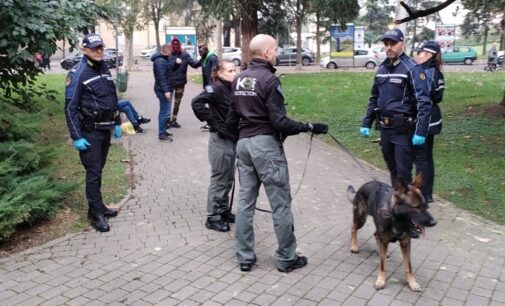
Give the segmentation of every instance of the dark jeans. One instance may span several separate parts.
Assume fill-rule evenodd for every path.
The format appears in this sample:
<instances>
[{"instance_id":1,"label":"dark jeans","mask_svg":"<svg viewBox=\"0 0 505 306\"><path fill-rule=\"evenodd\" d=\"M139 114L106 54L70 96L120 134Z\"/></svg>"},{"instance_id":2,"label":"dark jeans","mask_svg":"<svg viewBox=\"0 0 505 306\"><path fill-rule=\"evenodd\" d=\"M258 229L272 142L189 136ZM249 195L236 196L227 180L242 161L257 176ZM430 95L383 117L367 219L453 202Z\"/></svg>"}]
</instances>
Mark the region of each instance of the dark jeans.
<instances>
[{"instance_id":1,"label":"dark jeans","mask_svg":"<svg viewBox=\"0 0 505 306\"><path fill-rule=\"evenodd\" d=\"M398 176L401 176L406 184L410 184L413 180L411 174L414 155L412 141L412 133L408 132L400 133L393 129L381 129L381 148L383 155L383 157L386 163L390 173L391 183L394 188Z\"/></svg>"},{"instance_id":2,"label":"dark jeans","mask_svg":"<svg viewBox=\"0 0 505 306\"><path fill-rule=\"evenodd\" d=\"M138 114L133 106L130 101L126 100L120 100L119 99L118 104L120 111L126 114L126 116L133 126L138 126L137 118L138 119L139 118L139 114Z\"/></svg>"},{"instance_id":3,"label":"dark jeans","mask_svg":"<svg viewBox=\"0 0 505 306\"><path fill-rule=\"evenodd\" d=\"M155 93L159 100L160 105L159 118L158 116L159 130L159 136L163 136L166 132L166 128L168 122L170 118L171 104L171 100L167 100L163 92L155 89Z\"/></svg>"},{"instance_id":4,"label":"dark jeans","mask_svg":"<svg viewBox=\"0 0 505 306\"><path fill-rule=\"evenodd\" d=\"M111 135L111 130L94 130L90 132L83 132L83 136L91 145L88 149L79 153L81 161L86 171L86 188L85 186L86 196L89 207L88 214L94 216L103 213L106 208L103 202L101 192L101 185L102 171L105 165L110 145Z\"/></svg>"},{"instance_id":5,"label":"dark jeans","mask_svg":"<svg viewBox=\"0 0 505 306\"><path fill-rule=\"evenodd\" d=\"M432 198L434 182L435 171L433 155L434 139L434 135L427 135L426 141L424 145L420 146L415 146L415 158L416 174L422 172L423 176L423 180L422 193L425 198Z\"/></svg>"}]
</instances>

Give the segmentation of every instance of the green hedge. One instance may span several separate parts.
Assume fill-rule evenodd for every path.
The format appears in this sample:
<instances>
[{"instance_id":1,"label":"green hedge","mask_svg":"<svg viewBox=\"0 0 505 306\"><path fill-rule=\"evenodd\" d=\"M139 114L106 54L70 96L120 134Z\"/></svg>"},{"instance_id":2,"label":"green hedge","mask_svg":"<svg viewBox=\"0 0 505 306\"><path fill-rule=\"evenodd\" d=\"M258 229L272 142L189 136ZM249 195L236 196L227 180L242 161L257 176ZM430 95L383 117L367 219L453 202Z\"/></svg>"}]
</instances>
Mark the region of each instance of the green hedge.
<instances>
[{"instance_id":1,"label":"green hedge","mask_svg":"<svg viewBox=\"0 0 505 306\"><path fill-rule=\"evenodd\" d=\"M0 103L0 241L8 239L16 230L17 225L26 223L30 224L49 217L57 212L62 199L74 186L70 184L58 181L51 177L50 161L53 155L52 149L41 141L37 126L44 116L44 110L38 114L32 114L8 104Z\"/></svg>"}]
</instances>

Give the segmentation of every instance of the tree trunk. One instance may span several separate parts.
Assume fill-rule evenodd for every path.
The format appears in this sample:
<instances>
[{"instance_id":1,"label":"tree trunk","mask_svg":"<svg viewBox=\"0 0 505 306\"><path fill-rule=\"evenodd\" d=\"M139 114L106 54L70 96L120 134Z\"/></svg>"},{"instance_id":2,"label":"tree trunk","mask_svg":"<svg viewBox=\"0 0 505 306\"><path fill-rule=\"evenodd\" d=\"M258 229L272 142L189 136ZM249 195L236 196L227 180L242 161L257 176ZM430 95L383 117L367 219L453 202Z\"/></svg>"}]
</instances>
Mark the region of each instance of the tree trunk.
<instances>
[{"instance_id":1,"label":"tree trunk","mask_svg":"<svg viewBox=\"0 0 505 306\"><path fill-rule=\"evenodd\" d=\"M489 29L487 25L488 23L489 18L486 18L485 21L485 23L483 31L483 55L486 55L487 53L487 49L488 31Z\"/></svg>"},{"instance_id":2,"label":"tree trunk","mask_svg":"<svg viewBox=\"0 0 505 306\"><path fill-rule=\"evenodd\" d=\"M302 66L301 59L302 61L301 50L301 34L302 30L303 14L301 7L300 0L297 0L297 5L295 14L296 26L297 37L296 46L297 50L296 59L296 70L301 70L301 64Z\"/></svg>"},{"instance_id":3,"label":"tree trunk","mask_svg":"<svg viewBox=\"0 0 505 306\"><path fill-rule=\"evenodd\" d=\"M217 48L216 47L218 59L219 58L222 58L223 50L222 37L223 27L223 23L221 20L217 20L216 23L217 27L216 32L216 42Z\"/></svg>"},{"instance_id":4,"label":"tree trunk","mask_svg":"<svg viewBox=\"0 0 505 306\"><path fill-rule=\"evenodd\" d=\"M161 50L161 47L159 33L159 20L156 19L158 18L155 18L153 19L155 32L156 44L157 45L159 50Z\"/></svg>"},{"instance_id":5,"label":"tree trunk","mask_svg":"<svg viewBox=\"0 0 505 306\"><path fill-rule=\"evenodd\" d=\"M241 47L241 29L240 24L234 28L235 42L235 47Z\"/></svg>"},{"instance_id":6,"label":"tree trunk","mask_svg":"<svg viewBox=\"0 0 505 306\"><path fill-rule=\"evenodd\" d=\"M134 64L133 51L133 29L131 29L131 32L129 29L128 34L126 30L125 33L125 49L124 58L123 60L127 70L132 70Z\"/></svg>"},{"instance_id":7,"label":"tree trunk","mask_svg":"<svg viewBox=\"0 0 505 306\"><path fill-rule=\"evenodd\" d=\"M223 37L223 46L231 46L231 23L229 22L225 22L223 25L223 29L222 33Z\"/></svg>"},{"instance_id":8,"label":"tree trunk","mask_svg":"<svg viewBox=\"0 0 505 306\"><path fill-rule=\"evenodd\" d=\"M258 7L258 3L255 3L247 7L242 8L241 13L241 24L242 38L241 42L242 48L242 70L246 70L250 62L251 56L249 50L249 44L252 38L258 34L258 20L257 15Z\"/></svg>"},{"instance_id":9,"label":"tree trunk","mask_svg":"<svg viewBox=\"0 0 505 306\"><path fill-rule=\"evenodd\" d=\"M417 32L417 19L415 19L413 20L414 24L413 31L413 35L411 44L410 57L412 57L414 53L415 44L417 40L417 36L416 38Z\"/></svg>"},{"instance_id":10,"label":"tree trunk","mask_svg":"<svg viewBox=\"0 0 505 306\"><path fill-rule=\"evenodd\" d=\"M316 12L316 63L317 65L320 61L321 57L321 42L320 35L321 35L319 26L320 24L320 13L318 12Z\"/></svg>"}]
</instances>

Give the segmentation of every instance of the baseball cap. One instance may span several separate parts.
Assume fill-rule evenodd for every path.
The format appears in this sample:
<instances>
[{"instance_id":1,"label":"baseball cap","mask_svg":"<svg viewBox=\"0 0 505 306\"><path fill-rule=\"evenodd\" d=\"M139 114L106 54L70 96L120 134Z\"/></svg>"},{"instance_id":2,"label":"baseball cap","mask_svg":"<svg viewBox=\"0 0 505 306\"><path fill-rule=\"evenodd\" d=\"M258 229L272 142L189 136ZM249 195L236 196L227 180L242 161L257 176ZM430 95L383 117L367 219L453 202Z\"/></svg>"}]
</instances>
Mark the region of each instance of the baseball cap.
<instances>
[{"instance_id":1,"label":"baseball cap","mask_svg":"<svg viewBox=\"0 0 505 306\"><path fill-rule=\"evenodd\" d=\"M382 41L387 40L391 40L396 42L400 41L404 41L404 37L402 32L400 29L394 28L394 29L386 31L384 34L382 39L380 40Z\"/></svg>"},{"instance_id":2,"label":"baseball cap","mask_svg":"<svg viewBox=\"0 0 505 306\"><path fill-rule=\"evenodd\" d=\"M440 45L436 42L432 40L428 41L426 41L420 44L414 51L418 52L423 51L429 52L435 54L439 53L441 49L440 50Z\"/></svg>"},{"instance_id":3,"label":"baseball cap","mask_svg":"<svg viewBox=\"0 0 505 306\"><path fill-rule=\"evenodd\" d=\"M103 41L99 34L94 33L90 33L85 36L82 41L82 46L88 48L95 48L101 46L103 46Z\"/></svg>"}]
</instances>

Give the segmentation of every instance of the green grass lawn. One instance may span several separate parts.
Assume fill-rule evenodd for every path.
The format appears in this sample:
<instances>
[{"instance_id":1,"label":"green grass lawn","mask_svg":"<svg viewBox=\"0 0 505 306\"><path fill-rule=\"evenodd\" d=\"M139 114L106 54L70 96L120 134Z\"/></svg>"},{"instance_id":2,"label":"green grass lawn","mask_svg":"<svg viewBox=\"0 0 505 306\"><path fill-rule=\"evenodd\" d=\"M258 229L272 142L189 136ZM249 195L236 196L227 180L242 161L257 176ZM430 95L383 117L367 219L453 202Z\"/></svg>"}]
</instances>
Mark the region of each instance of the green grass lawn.
<instances>
[{"instance_id":1,"label":"green grass lawn","mask_svg":"<svg viewBox=\"0 0 505 306\"><path fill-rule=\"evenodd\" d=\"M505 73L446 73L446 86L444 99L440 105L443 113L444 124L443 133L435 137L435 147L434 151L436 167L435 194L449 200L458 206L474 212L505 225L505 115L497 115L498 105L502 98L505 86ZM335 73L303 74L286 75L282 80L288 111L291 115L303 121L322 122L329 123L331 132L347 147L358 156L384 169L385 167L378 144L370 141L379 137L378 131L373 131L371 138L360 138L358 130L367 105L374 72L337 72ZM330 138L326 136L325 140L331 143Z\"/></svg>"},{"instance_id":2,"label":"green grass lawn","mask_svg":"<svg viewBox=\"0 0 505 306\"><path fill-rule=\"evenodd\" d=\"M46 101L43 97L39 98L43 106L43 109L40 115L40 120L39 125L43 140L56 151L52 165L55 177L59 179L78 184L78 186L75 191L68 195L63 206L71 207L81 215L81 221L75 226L79 227L87 223L85 219L88 207L84 192L85 178L85 172L83 167L80 162L78 151L73 147L66 124L64 113L64 102L65 74L48 74L40 77L38 81L46 84L48 88L58 91L57 102ZM127 153L122 145L115 143L111 147L106 165L103 172L102 189L105 204L116 203L124 197L127 193L128 183L128 179L125 167L121 160L128 159Z\"/></svg>"}]
</instances>

